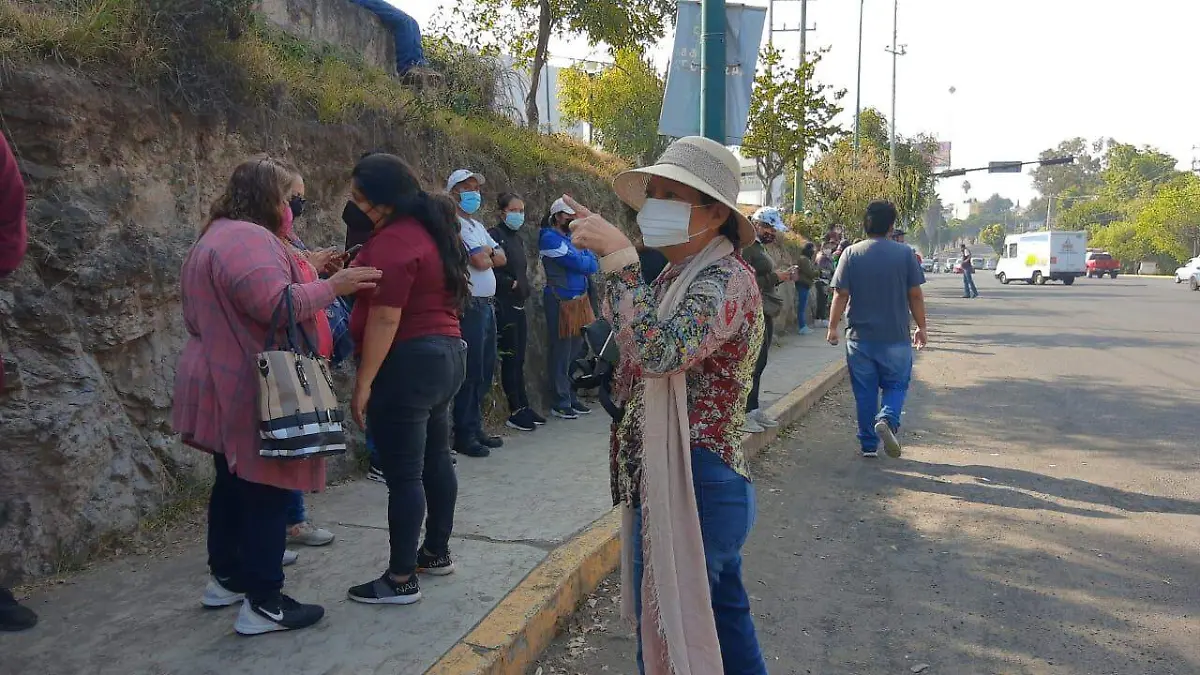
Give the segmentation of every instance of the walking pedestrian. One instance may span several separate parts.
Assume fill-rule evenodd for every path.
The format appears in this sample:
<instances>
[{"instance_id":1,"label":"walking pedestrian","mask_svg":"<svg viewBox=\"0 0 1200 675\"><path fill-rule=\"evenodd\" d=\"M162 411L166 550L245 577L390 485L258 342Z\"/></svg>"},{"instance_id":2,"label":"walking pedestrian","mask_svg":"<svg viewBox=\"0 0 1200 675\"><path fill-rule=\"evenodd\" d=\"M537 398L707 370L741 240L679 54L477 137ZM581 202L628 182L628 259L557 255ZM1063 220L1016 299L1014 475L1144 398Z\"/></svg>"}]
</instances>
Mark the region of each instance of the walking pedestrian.
<instances>
[{"instance_id":1,"label":"walking pedestrian","mask_svg":"<svg viewBox=\"0 0 1200 675\"><path fill-rule=\"evenodd\" d=\"M799 327L798 334L807 335L813 333L808 323L807 307L811 289L819 275L819 270L814 263L815 245L808 241L802 249L801 257L797 261L794 283L797 295L798 321Z\"/></svg>"},{"instance_id":2,"label":"walking pedestrian","mask_svg":"<svg viewBox=\"0 0 1200 675\"><path fill-rule=\"evenodd\" d=\"M520 236L525 220L525 203L520 196L512 193L503 193L497 198L502 220L488 232L505 252L507 261L504 266L495 268L497 283L497 301L498 347L501 363L501 378L510 413L506 425L510 428L529 432L546 423L546 419L532 408L528 398L524 371L528 337L528 325L525 307L531 291L525 245Z\"/></svg>"},{"instance_id":3,"label":"walking pedestrian","mask_svg":"<svg viewBox=\"0 0 1200 675\"><path fill-rule=\"evenodd\" d=\"M868 205L863 224L869 239L852 245L843 253L832 281L835 297L827 339L835 346L839 343L838 326L849 303L846 340L847 362L857 409L858 436L862 457L876 457L881 439L889 456L900 457L902 450L898 437L904 405L912 373L913 347L923 349L927 341L925 302L921 287L926 281L914 251L908 246L888 239L897 217L895 206L885 201L875 201ZM909 321L910 314L918 327L909 339Z\"/></svg>"},{"instance_id":4,"label":"walking pedestrian","mask_svg":"<svg viewBox=\"0 0 1200 675\"><path fill-rule=\"evenodd\" d=\"M815 263L819 271L819 275L815 281L813 287L816 300L814 315L816 326L828 328L829 323L829 317L831 300L829 286L833 272L833 263L828 251L823 249L816 254Z\"/></svg>"},{"instance_id":5,"label":"walking pedestrian","mask_svg":"<svg viewBox=\"0 0 1200 675\"><path fill-rule=\"evenodd\" d=\"M554 402L551 412L555 417L572 420L583 414L591 414L591 409L580 401L571 384L569 374L572 363L583 347L582 328L593 322L595 318L588 292L589 276L598 272L599 264L593 252L577 249L571 240L570 225L576 216L576 211L563 199L558 199L552 205L539 234L539 249L546 277L544 296L550 356L549 370Z\"/></svg>"},{"instance_id":6,"label":"walking pedestrian","mask_svg":"<svg viewBox=\"0 0 1200 675\"><path fill-rule=\"evenodd\" d=\"M761 433L767 428L775 428L780 424L760 408L761 375L765 370L772 341L774 320L783 310L783 301L776 290L779 283L792 278L792 268L778 269L763 245L774 243L778 233L787 229L777 208L764 207L757 210L751 219L756 229L757 239L742 251L743 258L753 268L762 300L764 320L764 339L755 364L753 384L747 399L747 417L742 429L749 433Z\"/></svg>"},{"instance_id":7,"label":"walking pedestrian","mask_svg":"<svg viewBox=\"0 0 1200 675\"><path fill-rule=\"evenodd\" d=\"M234 629L243 636L303 628L320 621L325 611L318 605L300 603L282 593L287 511L295 490L316 491L325 488L324 458L285 459L262 457L255 357L267 344L276 343L288 327L277 325L279 307L289 299L299 328L311 336L317 333L315 318L336 297L374 288L381 272L369 267L343 269L328 279L311 280L279 236L290 229L294 214L288 200L295 176L279 163L266 157L250 159L236 168L225 190L212 207L210 217L184 261L181 276L182 313L189 337L178 360L174 388L173 425L185 444L212 455L216 475L209 503L208 551L211 576L201 602L208 607L242 605Z\"/></svg>"},{"instance_id":8,"label":"walking pedestrian","mask_svg":"<svg viewBox=\"0 0 1200 675\"><path fill-rule=\"evenodd\" d=\"M625 617L639 620L639 671L653 675L679 672L674 664L686 664L691 675L766 675L742 577L742 549L754 521L755 498L741 441L746 398L764 334L761 297L752 271L737 251L755 240L755 228L737 208L740 169L737 159L726 147L703 137L688 137L673 142L654 166L622 173L614 184L619 198L636 210L644 244L662 250L671 265L649 285L643 278L635 248L618 228L570 201L580 219L572 236L576 244L599 255L606 278L606 309L620 345L621 371L632 375L632 388L614 392L626 411L613 436L613 501L623 506L622 548L623 552L622 592Z\"/></svg>"},{"instance_id":9,"label":"walking pedestrian","mask_svg":"<svg viewBox=\"0 0 1200 675\"><path fill-rule=\"evenodd\" d=\"M20 266L27 248L26 200L25 187L17 163L5 137L0 133L0 278L7 276ZM8 589L0 586L0 631L18 631L30 629L39 621L35 612L19 604ZM3 359L0 357L0 393L5 387Z\"/></svg>"},{"instance_id":10,"label":"walking pedestrian","mask_svg":"<svg viewBox=\"0 0 1200 675\"><path fill-rule=\"evenodd\" d=\"M458 486L450 452L450 407L466 377L468 347L463 344L459 315L470 295L468 253L459 237L455 203L447 197L431 197L421 187L412 169L397 156L379 153L360 160L352 173L351 196L354 207L372 220L375 229L356 259L359 264L376 266L384 271L376 293L361 293L354 304L350 325L361 354L350 412L359 425L370 429L388 488L389 565L379 578L348 589L350 600L369 604L413 604L422 598L417 574L448 575L456 569L449 550ZM419 541L423 523L425 527L425 542Z\"/></svg>"},{"instance_id":11,"label":"walking pedestrian","mask_svg":"<svg viewBox=\"0 0 1200 675\"><path fill-rule=\"evenodd\" d=\"M492 385L497 357L497 330L495 308L497 282L494 268L503 267L507 262L506 253L478 220L472 217L482 205L480 189L485 182L484 176L467 169L460 169L452 173L446 184L447 190L455 200L461 239L469 254L470 298L463 313L461 324L462 337L468 347L465 381L455 397L454 410L454 447L459 454L479 458L488 457L491 450L504 446L501 438L484 434L482 405Z\"/></svg>"},{"instance_id":12,"label":"walking pedestrian","mask_svg":"<svg viewBox=\"0 0 1200 675\"><path fill-rule=\"evenodd\" d=\"M960 250L960 263L963 276L964 288L964 298L977 298L979 295L976 285L973 279L974 268L971 258L971 251L964 242Z\"/></svg>"}]
</instances>

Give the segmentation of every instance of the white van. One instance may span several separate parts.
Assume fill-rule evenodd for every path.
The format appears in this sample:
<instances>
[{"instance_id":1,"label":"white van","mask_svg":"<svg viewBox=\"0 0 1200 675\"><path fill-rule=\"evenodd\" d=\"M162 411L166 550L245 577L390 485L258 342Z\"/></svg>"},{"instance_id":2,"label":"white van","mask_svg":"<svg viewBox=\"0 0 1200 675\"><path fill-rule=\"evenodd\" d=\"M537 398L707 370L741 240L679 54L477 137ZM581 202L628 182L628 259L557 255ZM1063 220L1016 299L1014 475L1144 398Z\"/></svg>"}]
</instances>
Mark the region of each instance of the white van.
<instances>
[{"instance_id":1,"label":"white van","mask_svg":"<svg viewBox=\"0 0 1200 675\"><path fill-rule=\"evenodd\" d=\"M1022 280L1029 284L1043 284L1049 281L1059 280L1068 285L1074 284L1075 279L1086 275L1087 232L1044 231L1006 236L1004 251L996 266L995 276L1003 285L1015 280Z\"/></svg>"}]
</instances>

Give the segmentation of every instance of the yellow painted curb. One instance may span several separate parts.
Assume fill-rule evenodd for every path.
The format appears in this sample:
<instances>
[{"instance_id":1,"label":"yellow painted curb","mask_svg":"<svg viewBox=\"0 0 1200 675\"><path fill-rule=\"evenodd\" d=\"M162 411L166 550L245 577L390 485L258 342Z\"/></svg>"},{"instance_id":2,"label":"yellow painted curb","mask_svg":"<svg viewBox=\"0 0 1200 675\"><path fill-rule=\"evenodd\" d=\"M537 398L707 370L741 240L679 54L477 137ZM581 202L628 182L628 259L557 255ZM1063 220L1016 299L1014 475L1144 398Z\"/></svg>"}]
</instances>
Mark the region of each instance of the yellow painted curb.
<instances>
[{"instance_id":1,"label":"yellow painted curb","mask_svg":"<svg viewBox=\"0 0 1200 675\"><path fill-rule=\"evenodd\" d=\"M570 541L556 549L489 613L476 628L458 643L427 671L425 675L522 675L556 637L561 620L572 615L586 596L618 567L620 555L620 512L614 509ZM779 428L750 436L742 443L746 453L753 457L775 440L783 428L798 419L835 386L845 379L847 372L845 362L839 359L774 404L768 411L782 423Z\"/></svg>"}]
</instances>

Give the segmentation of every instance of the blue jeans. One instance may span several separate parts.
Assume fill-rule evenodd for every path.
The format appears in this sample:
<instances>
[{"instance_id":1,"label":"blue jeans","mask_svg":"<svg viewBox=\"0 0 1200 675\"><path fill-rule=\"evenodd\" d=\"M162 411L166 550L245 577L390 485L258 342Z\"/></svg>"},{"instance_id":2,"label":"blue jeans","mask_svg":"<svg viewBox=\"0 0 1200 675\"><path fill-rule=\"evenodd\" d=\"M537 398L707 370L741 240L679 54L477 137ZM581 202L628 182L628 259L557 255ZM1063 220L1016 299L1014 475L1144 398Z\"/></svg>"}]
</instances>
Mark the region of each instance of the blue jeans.
<instances>
[{"instance_id":1,"label":"blue jeans","mask_svg":"<svg viewBox=\"0 0 1200 675\"><path fill-rule=\"evenodd\" d=\"M811 288L802 286L799 282L795 282L795 286L797 293L798 317L798 324L801 331L807 326L807 321L806 310Z\"/></svg>"},{"instance_id":2,"label":"blue jeans","mask_svg":"<svg viewBox=\"0 0 1200 675\"><path fill-rule=\"evenodd\" d=\"M427 64L423 51L420 27L416 20L385 0L351 0L355 3L375 13L383 24L393 33L397 62L397 72L402 75L415 66Z\"/></svg>"},{"instance_id":3,"label":"blue jeans","mask_svg":"<svg viewBox=\"0 0 1200 675\"><path fill-rule=\"evenodd\" d=\"M973 278L973 271L963 270L964 296L978 296L978 291Z\"/></svg>"},{"instance_id":4,"label":"blue jeans","mask_svg":"<svg viewBox=\"0 0 1200 675\"><path fill-rule=\"evenodd\" d=\"M550 351L550 374L551 386L554 397L554 407L560 409L569 409L579 402L577 395L571 384L569 376L572 363L583 346L582 336L567 338L559 338L559 313L562 300L548 287L544 293L548 340Z\"/></svg>"},{"instance_id":5,"label":"blue jeans","mask_svg":"<svg viewBox=\"0 0 1200 675\"><path fill-rule=\"evenodd\" d=\"M715 453L701 448L692 448L693 481L699 515L713 610L722 657L724 673L731 675L766 675L767 671L757 638L750 610L749 598L742 580L742 549L753 526L756 516L756 501L752 484L734 471ZM642 607L641 582L644 567L642 555L641 512L639 507L634 516L634 587L635 610L639 620L637 660L639 673L645 673L642 652L640 624Z\"/></svg>"},{"instance_id":6,"label":"blue jeans","mask_svg":"<svg viewBox=\"0 0 1200 675\"><path fill-rule=\"evenodd\" d=\"M875 422L885 419L894 431L899 431L902 412L912 374L913 358L913 348L910 342L884 343L847 341L847 362L853 391L856 402L859 441L863 450L877 450L880 440L874 430Z\"/></svg>"},{"instance_id":7,"label":"blue jeans","mask_svg":"<svg viewBox=\"0 0 1200 675\"><path fill-rule=\"evenodd\" d=\"M495 313L491 298L472 297L469 302L460 324L463 340L467 343L466 376L454 399L453 411L455 443L458 448L470 447L483 435L482 416L482 405L492 385L497 355L497 337Z\"/></svg>"},{"instance_id":8,"label":"blue jeans","mask_svg":"<svg viewBox=\"0 0 1200 675\"><path fill-rule=\"evenodd\" d=\"M307 521L307 517L303 491L299 490L292 490L290 496L287 511L287 523L289 527L295 525L303 523Z\"/></svg>"}]
</instances>

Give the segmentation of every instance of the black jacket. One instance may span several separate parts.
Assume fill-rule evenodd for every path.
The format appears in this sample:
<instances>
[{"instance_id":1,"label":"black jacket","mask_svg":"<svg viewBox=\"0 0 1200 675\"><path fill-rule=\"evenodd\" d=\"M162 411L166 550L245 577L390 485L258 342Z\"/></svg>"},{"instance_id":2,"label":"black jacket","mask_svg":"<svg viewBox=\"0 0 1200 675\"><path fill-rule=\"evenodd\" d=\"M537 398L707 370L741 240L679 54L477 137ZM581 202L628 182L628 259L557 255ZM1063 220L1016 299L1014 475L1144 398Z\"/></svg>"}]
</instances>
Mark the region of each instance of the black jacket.
<instances>
[{"instance_id":1,"label":"black jacket","mask_svg":"<svg viewBox=\"0 0 1200 675\"><path fill-rule=\"evenodd\" d=\"M506 266L494 268L497 284L497 301L512 307L522 307L532 292L528 274L528 265L525 244L517 232L512 231L503 223L488 230L491 236L503 249L507 259ZM517 286L514 290L514 280Z\"/></svg>"}]
</instances>

